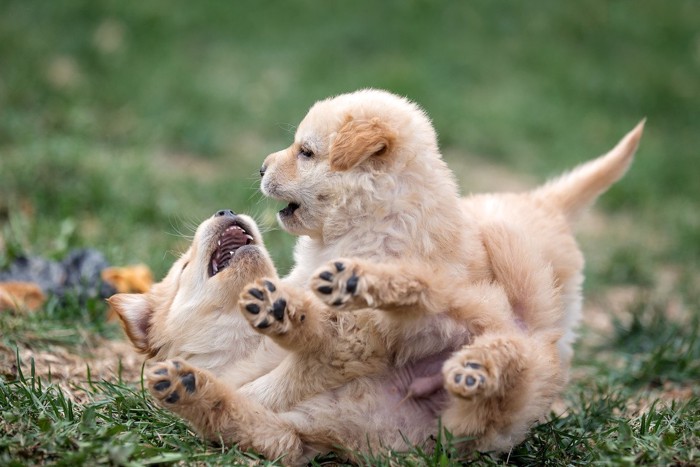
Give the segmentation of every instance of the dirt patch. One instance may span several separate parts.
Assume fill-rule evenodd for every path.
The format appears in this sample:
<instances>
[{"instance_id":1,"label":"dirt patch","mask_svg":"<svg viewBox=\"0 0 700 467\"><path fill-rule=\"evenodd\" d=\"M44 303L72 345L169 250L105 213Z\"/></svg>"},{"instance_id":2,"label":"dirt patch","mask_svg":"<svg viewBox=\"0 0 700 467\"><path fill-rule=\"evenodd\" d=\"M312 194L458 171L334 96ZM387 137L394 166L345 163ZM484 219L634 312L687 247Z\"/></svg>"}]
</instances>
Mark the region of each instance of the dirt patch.
<instances>
[{"instance_id":1,"label":"dirt patch","mask_svg":"<svg viewBox=\"0 0 700 467\"><path fill-rule=\"evenodd\" d=\"M120 381L134 383L140 382L143 357L136 353L126 341L114 341L86 334L84 348L73 350L59 346L52 346L45 350L34 350L24 344L18 351L21 364L18 369L16 350L0 343L0 375L9 380L18 379L20 370L26 379L32 375L32 360L34 364L34 374L45 383L49 382L58 386L73 402L82 403L87 401L86 392L83 388L88 387L90 382L98 382L102 381L115 382Z\"/></svg>"}]
</instances>

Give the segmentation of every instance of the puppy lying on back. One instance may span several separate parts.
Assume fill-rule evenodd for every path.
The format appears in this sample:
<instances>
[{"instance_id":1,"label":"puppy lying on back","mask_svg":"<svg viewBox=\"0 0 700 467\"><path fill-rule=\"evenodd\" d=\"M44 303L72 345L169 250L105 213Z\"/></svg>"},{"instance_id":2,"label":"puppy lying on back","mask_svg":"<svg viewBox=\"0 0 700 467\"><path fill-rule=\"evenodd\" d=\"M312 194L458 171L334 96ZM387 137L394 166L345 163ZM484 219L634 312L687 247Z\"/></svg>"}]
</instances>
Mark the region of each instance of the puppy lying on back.
<instances>
[{"instance_id":1,"label":"puppy lying on back","mask_svg":"<svg viewBox=\"0 0 700 467\"><path fill-rule=\"evenodd\" d=\"M438 372L447 354L434 355L397 367L387 353L388 343L382 339L371 318L376 309L353 313L336 313L312 295L285 286L278 291L273 267L253 219L221 210L199 226L189 249L176 261L165 278L144 294L117 294L109 300L136 348L158 362L147 373L149 389L160 403L187 419L205 438L237 443L242 449L252 448L271 458L284 457L286 463L304 462L323 452L378 448L385 442L396 448L407 448L404 437L408 433L411 444L431 444L430 435L436 433L438 412L445 402L445 394L413 394ZM501 290L502 300L487 302L492 306L509 306ZM482 290L497 295L498 287L485 286ZM237 294L243 297L237 305L231 297Z\"/></svg>"}]
</instances>

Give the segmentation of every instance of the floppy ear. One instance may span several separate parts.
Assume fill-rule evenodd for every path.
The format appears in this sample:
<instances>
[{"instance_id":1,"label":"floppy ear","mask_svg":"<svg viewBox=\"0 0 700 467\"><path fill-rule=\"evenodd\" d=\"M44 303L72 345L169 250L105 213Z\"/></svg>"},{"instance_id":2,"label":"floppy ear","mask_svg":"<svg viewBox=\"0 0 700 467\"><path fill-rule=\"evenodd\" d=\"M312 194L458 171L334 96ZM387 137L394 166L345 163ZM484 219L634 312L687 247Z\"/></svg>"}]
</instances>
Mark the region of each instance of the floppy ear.
<instances>
[{"instance_id":1,"label":"floppy ear","mask_svg":"<svg viewBox=\"0 0 700 467\"><path fill-rule=\"evenodd\" d=\"M152 313L145 294L129 294L122 293L114 295L107 300L112 310L116 312L128 337L139 352L146 353L150 353L150 348L148 340L148 332L150 325L150 320Z\"/></svg>"},{"instance_id":2,"label":"floppy ear","mask_svg":"<svg viewBox=\"0 0 700 467\"><path fill-rule=\"evenodd\" d=\"M331 146L329 157L331 171L343 171L351 169L372 156L381 156L391 151L395 141L395 135L380 118L375 117L370 120L363 120L349 119L341 128Z\"/></svg>"}]
</instances>

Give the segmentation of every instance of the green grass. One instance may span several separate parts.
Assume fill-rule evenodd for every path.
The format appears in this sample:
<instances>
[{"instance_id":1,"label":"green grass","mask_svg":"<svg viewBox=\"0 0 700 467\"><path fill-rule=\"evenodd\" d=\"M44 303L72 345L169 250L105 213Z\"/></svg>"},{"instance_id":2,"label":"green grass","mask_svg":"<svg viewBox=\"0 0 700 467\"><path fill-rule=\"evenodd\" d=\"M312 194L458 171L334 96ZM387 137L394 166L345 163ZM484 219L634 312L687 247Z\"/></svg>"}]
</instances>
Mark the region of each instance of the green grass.
<instances>
[{"instance_id":1,"label":"green grass","mask_svg":"<svg viewBox=\"0 0 700 467\"><path fill-rule=\"evenodd\" d=\"M700 399L697 394L680 402L659 398L663 390L700 380L700 348L697 344L698 319L689 328L661 319L656 309L639 310L638 318L626 326L619 323L609 341L601 346L579 345L576 367L585 369L586 378L575 378L566 395L569 410L534 429L530 437L507 455L495 458L480 453L469 457L459 454L455 440L444 437L432 453L417 449L407 452L363 456L369 465L445 465L457 462L470 462L486 465L590 465L594 464L617 465L694 465L700 454ZM217 448L202 442L175 416L155 406L142 387L118 380L113 382L89 380L81 385L90 397L81 404L74 403L55 386L35 375L32 362L27 373L19 371L17 378L0 378L0 405L2 412L0 447L0 464L22 465L35 463L143 465L177 462L231 465L258 457L251 453L242 453L235 448ZM53 326L69 326L71 322L54 319ZM40 311L36 319L51 320L47 313ZM657 332L649 335L650 326ZM330 457L318 461L335 461Z\"/></svg>"},{"instance_id":2,"label":"green grass","mask_svg":"<svg viewBox=\"0 0 700 467\"><path fill-rule=\"evenodd\" d=\"M535 429L527 441L502 458L475 457L476 464L698 464L700 442L698 312L700 305L700 186L697 182L700 54L697 24L700 8L695 0L618 2L548 0L534 4L483 0L436 5L422 0L375 2L266 2L66 0L59 2L6 0L0 3L0 267L24 252L58 259L73 247L99 248L114 265L146 262L160 278L201 220L222 207L252 214L262 223L270 250L282 274L290 268L293 238L275 228L275 206L257 193L257 171L265 155L288 144L296 124L316 99L368 86L386 88L416 100L428 110L466 194L485 162L540 181L608 149L643 117L649 119L639 154L629 174L601 199L602 226L583 224L580 237L588 260L586 290L588 302L613 321L609 328L584 327L577 350L574 377L565 397L569 410ZM57 384L26 373L0 374L0 464L52 464L235 463L248 455L203 444L181 422L155 407L133 382L92 382L84 388L89 400L72 404ZM103 320L104 304L48 303L41 311L24 317L0 312L0 344L8 349L89 351L85 336L120 337L120 330ZM435 452L393 453L392 463L442 465L456 461L454 444L444 439ZM612 297L629 290L634 299L619 303ZM367 463L389 464L391 459L367 458ZM0 362L2 369L13 366L11 355Z\"/></svg>"}]
</instances>

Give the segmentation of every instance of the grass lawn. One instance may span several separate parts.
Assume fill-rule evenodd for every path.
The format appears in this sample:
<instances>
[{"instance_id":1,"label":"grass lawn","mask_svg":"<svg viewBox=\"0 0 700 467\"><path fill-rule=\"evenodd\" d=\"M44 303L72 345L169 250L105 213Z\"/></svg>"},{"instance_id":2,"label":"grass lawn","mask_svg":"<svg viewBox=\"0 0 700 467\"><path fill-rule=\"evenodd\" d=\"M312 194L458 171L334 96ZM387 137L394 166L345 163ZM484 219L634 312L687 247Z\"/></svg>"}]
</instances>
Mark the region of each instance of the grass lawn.
<instances>
[{"instance_id":1,"label":"grass lawn","mask_svg":"<svg viewBox=\"0 0 700 467\"><path fill-rule=\"evenodd\" d=\"M541 465L697 465L700 461L700 185L697 181L700 162L700 4L694 0L617 2L592 1L523 3L495 1L451 2L439 7L428 1L268 2L61 0L5 0L0 3L0 269L23 253L58 259L77 246L99 249L114 266L146 262L160 279L201 220L222 207L253 214L265 230L266 241L282 274L290 268L293 238L276 227L273 214L281 208L258 193L258 169L265 155L288 145L295 125L315 100L364 87L382 87L423 104L435 123L445 155L465 192L528 187L603 152L645 116L648 125L634 166L578 227L587 261L585 321L577 347L572 382L549 420L506 456L459 457L448 438L433 452L394 453L365 459L368 464L444 465L454 463ZM140 385L140 361L130 353L118 327L107 320L104 302L61 304L51 299L41 310L26 315L0 311L0 465L50 465L234 464L257 462L256 454L204 444L179 420L155 406Z\"/></svg>"}]
</instances>

